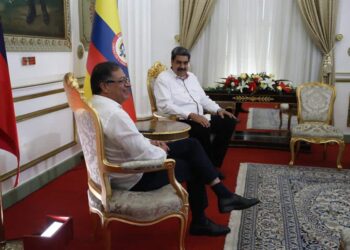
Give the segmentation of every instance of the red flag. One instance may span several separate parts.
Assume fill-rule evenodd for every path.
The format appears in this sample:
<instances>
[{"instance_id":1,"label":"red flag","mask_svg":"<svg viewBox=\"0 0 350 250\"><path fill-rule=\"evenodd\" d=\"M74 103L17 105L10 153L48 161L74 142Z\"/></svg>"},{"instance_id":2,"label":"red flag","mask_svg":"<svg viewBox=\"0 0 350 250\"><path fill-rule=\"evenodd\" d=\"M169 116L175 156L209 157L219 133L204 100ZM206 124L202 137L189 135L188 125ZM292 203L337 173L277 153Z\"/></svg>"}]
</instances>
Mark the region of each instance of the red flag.
<instances>
[{"instance_id":1,"label":"red flag","mask_svg":"<svg viewBox=\"0 0 350 250\"><path fill-rule=\"evenodd\" d=\"M13 154L17 157L17 175L15 183L16 187L18 183L19 173L19 165L20 157L18 140L14 107L10 80L7 62L4 39L1 20L0 23L0 148L9 152Z\"/></svg>"}]
</instances>

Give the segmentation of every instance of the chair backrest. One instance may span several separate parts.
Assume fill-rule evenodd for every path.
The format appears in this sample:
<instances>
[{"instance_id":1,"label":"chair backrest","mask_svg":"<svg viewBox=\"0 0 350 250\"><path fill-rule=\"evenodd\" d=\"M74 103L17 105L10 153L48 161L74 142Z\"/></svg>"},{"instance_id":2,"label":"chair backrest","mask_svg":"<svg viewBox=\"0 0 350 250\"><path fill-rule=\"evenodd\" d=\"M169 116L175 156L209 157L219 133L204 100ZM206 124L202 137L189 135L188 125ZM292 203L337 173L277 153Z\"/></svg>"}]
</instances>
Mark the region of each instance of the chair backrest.
<instances>
[{"instance_id":1,"label":"chair backrest","mask_svg":"<svg viewBox=\"0 0 350 250\"><path fill-rule=\"evenodd\" d=\"M332 120L334 103L336 94L334 86L322 83L312 82L310 83L306 83L299 85L297 89L298 107L298 119L299 123L312 122L321 122L331 124Z\"/></svg>"},{"instance_id":2,"label":"chair backrest","mask_svg":"<svg viewBox=\"0 0 350 250\"><path fill-rule=\"evenodd\" d=\"M98 115L97 115L95 110L85 101L82 90L79 89L79 85L77 81L71 73L67 73L64 78L64 87L69 105L73 111L77 127L79 137L87 169L89 190L102 201L103 205L107 205L106 201L103 197L108 197L111 195L111 191L109 187L109 183L105 180L104 173L104 165L103 163L105 159L103 136L103 132Z\"/></svg>"},{"instance_id":3,"label":"chair backrest","mask_svg":"<svg viewBox=\"0 0 350 250\"><path fill-rule=\"evenodd\" d=\"M155 80L161 72L165 71L167 69L166 66L159 62L155 62L152 66L148 71L147 84L147 88L151 106L152 112L153 115L157 110L156 100L154 94L153 85Z\"/></svg>"}]
</instances>

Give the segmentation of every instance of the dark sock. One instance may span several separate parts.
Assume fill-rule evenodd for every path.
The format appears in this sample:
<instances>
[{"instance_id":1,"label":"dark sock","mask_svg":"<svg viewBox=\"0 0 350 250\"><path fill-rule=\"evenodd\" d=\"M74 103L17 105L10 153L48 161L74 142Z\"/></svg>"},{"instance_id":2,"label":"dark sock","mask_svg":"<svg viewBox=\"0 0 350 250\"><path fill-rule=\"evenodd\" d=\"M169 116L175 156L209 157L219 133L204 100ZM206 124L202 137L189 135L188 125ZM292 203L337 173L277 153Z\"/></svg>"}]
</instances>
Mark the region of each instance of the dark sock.
<instances>
[{"instance_id":1,"label":"dark sock","mask_svg":"<svg viewBox=\"0 0 350 250\"><path fill-rule=\"evenodd\" d=\"M229 191L222 183L223 182L220 182L216 184L211 187L216 195L217 195L218 198L227 198L231 196L232 196L232 192Z\"/></svg>"},{"instance_id":2,"label":"dark sock","mask_svg":"<svg viewBox=\"0 0 350 250\"><path fill-rule=\"evenodd\" d=\"M207 218L204 212L200 213L196 212L197 213L192 213L192 224L205 224L205 223L207 219Z\"/></svg>"}]
</instances>

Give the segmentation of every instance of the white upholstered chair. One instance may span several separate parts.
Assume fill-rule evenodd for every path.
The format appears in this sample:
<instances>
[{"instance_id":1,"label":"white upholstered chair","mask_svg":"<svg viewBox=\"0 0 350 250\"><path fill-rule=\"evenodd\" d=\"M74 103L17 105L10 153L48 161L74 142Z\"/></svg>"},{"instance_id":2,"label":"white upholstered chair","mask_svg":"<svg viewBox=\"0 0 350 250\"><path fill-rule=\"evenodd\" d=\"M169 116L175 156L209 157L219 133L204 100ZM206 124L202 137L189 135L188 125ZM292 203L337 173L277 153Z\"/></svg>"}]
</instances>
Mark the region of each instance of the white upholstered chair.
<instances>
[{"instance_id":1,"label":"white upholstered chair","mask_svg":"<svg viewBox=\"0 0 350 250\"><path fill-rule=\"evenodd\" d=\"M69 105L73 111L83 152L85 159L88 176L88 196L90 212L96 214L100 217L107 248L110 248L110 233L108 225L111 221L118 221L134 225L143 226L151 225L172 217L178 218L180 222L179 249L185 249L184 243L188 217L188 195L186 191L176 180L174 175L175 161L171 159L163 160L155 160L127 162L119 165L111 163L106 159L104 151L104 138L102 129L98 115L94 109L86 102L79 91L78 83L71 73L65 75L64 82L64 86L67 96ZM157 190L145 192L137 192L113 189L113 180L110 176L111 173L134 173L159 171L164 170L168 171L169 184Z\"/></svg>"},{"instance_id":2,"label":"white upholstered chair","mask_svg":"<svg viewBox=\"0 0 350 250\"><path fill-rule=\"evenodd\" d=\"M292 128L291 133L290 147L291 153L291 158L290 165L294 165L295 151L295 143L302 141L319 144L325 144L325 149L328 142L329 143L337 143L339 147L337 159L337 167L342 169L341 162L342 156L345 146L343 133L338 129L332 125L332 120L335 97L335 88L329 84L311 82L313 83L306 83L299 85L297 89L298 107L298 122L299 124Z\"/></svg>"}]
</instances>

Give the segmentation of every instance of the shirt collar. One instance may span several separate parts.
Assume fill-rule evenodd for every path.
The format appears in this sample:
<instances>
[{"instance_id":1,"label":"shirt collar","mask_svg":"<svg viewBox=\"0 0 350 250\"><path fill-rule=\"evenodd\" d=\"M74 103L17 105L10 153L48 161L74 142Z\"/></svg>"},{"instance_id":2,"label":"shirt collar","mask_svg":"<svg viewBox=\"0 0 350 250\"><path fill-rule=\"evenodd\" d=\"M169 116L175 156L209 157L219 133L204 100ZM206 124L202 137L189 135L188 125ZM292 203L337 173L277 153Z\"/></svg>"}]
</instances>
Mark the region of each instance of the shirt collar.
<instances>
[{"instance_id":1,"label":"shirt collar","mask_svg":"<svg viewBox=\"0 0 350 250\"><path fill-rule=\"evenodd\" d=\"M93 95L93 98L100 101L107 103L111 105L116 105L120 108L122 107L119 103L107 97L100 95Z\"/></svg>"},{"instance_id":2,"label":"shirt collar","mask_svg":"<svg viewBox=\"0 0 350 250\"><path fill-rule=\"evenodd\" d=\"M188 72L185 73L187 74L183 77L178 76L172 69L171 67L170 71L173 76L177 79L184 80L186 80L189 76Z\"/></svg>"}]
</instances>

